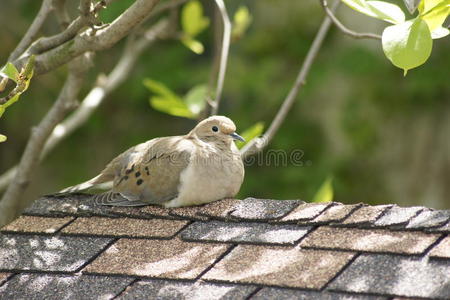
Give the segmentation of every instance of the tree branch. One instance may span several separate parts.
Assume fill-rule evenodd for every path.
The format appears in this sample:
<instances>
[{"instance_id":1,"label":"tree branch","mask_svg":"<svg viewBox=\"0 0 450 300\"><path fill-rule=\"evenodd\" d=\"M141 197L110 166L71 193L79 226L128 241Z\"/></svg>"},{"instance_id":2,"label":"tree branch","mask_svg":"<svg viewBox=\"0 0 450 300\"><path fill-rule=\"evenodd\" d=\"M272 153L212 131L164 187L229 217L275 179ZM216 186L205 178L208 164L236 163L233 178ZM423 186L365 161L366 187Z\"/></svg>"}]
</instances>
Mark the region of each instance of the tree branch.
<instances>
[{"instance_id":1,"label":"tree branch","mask_svg":"<svg viewBox=\"0 0 450 300\"><path fill-rule=\"evenodd\" d=\"M12 61L18 58L29 46L36 38L43 24L52 10L53 9L52 2L54 0L44 0L41 5L40 9L29 28L15 49L13 50L8 59L8 61Z\"/></svg>"},{"instance_id":2,"label":"tree branch","mask_svg":"<svg viewBox=\"0 0 450 300\"><path fill-rule=\"evenodd\" d=\"M35 74L42 74L54 69L66 63L85 52L90 51L100 51L111 47L125 36L150 13L159 0L136 0L129 8L118 17L107 27L96 31L94 35L90 35L89 29L72 39L46 52L40 54L36 56ZM26 56L13 62L15 65L20 67L26 59Z\"/></svg>"},{"instance_id":3,"label":"tree branch","mask_svg":"<svg viewBox=\"0 0 450 300\"><path fill-rule=\"evenodd\" d=\"M54 128L64 117L68 110L74 107L74 103L83 83L85 73L89 64L84 61L85 56L83 56L73 61L69 66L69 73L65 83L56 101L37 127L33 128L13 181L8 187L0 202L0 209L1 215L0 226L9 222L19 214L23 201L19 201L25 190L34 171L38 165L40 156L45 142Z\"/></svg>"},{"instance_id":4,"label":"tree branch","mask_svg":"<svg viewBox=\"0 0 450 300\"><path fill-rule=\"evenodd\" d=\"M224 82L226 70L229 51L231 36L231 23L227 13L225 5L223 0L215 0L215 2L222 18L223 28L222 44L221 49L219 70L218 74L217 83L215 94L215 100L212 104L211 114L215 115L218 113Z\"/></svg>"},{"instance_id":5,"label":"tree branch","mask_svg":"<svg viewBox=\"0 0 450 300\"><path fill-rule=\"evenodd\" d=\"M352 30L351 30L341 23L334 14L334 13L328 6L327 0L320 0L320 2L324 10L328 16L340 31L347 35L357 39L362 39L366 38L373 39L381 40L381 36L377 34L371 33L359 33Z\"/></svg>"},{"instance_id":6,"label":"tree branch","mask_svg":"<svg viewBox=\"0 0 450 300\"><path fill-rule=\"evenodd\" d=\"M286 97L272 122L267 130L262 137L255 138L245 145L241 150L241 154L244 159L251 155L253 155L263 150L273 138L284 121L294 102L309 73L311 67L316 57L331 26L331 19L326 15L323 21L301 67L294 84ZM340 2L341 1L337 0L332 8L332 12L335 12Z\"/></svg>"},{"instance_id":7,"label":"tree branch","mask_svg":"<svg viewBox=\"0 0 450 300\"><path fill-rule=\"evenodd\" d=\"M165 18L145 31L142 37L127 44L121 57L116 65L108 76L97 76L96 84L87 95L76 110L62 122L56 125L46 142L40 158L42 160L65 138L85 123L96 110L107 96L125 81L128 77L141 54L151 45L166 32L170 24ZM4 190L13 179L17 171L17 166L13 166L0 177L0 191Z\"/></svg>"}]
</instances>

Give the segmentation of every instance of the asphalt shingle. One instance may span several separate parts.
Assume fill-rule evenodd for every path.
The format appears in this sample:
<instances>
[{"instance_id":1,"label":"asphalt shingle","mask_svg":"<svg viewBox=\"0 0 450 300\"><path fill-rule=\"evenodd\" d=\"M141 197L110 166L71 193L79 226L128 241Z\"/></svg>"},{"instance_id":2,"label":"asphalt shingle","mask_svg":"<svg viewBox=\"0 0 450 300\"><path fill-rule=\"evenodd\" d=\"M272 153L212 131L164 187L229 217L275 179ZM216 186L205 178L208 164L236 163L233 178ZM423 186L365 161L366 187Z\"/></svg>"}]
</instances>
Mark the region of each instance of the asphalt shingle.
<instances>
[{"instance_id":1,"label":"asphalt shingle","mask_svg":"<svg viewBox=\"0 0 450 300\"><path fill-rule=\"evenodd\" d=\"M358 209L354 212L346 219L341 224L348 225L358 225L362 226L366 225L370 225L376 221L380 215L381 215L388 209L393 205L380 205L376 206L364 206Z\"/></svg>"},{"instance_id":2,"label":"asphalt shingle","mask_svg":"<svg viewBox=\"0 0 450 300\"><path fill-rule=\"evenodd\" d=\"M54 196L40 198L33 202L33 204L24 211L24 215L59 217L64 216L114 216L113 212L113 207L109 206L99 206L94 204L92 200L92 196L87 194L71 194L63 197L52 197Z\"/></svg>"},{"instance_id":3,"label":"asphalt shingle","mask_svg":"<svg viewBox=\"0 0 450 300\"><path fill-rule=\"evenodd\" d=\"M272 220L276 219L281 218L290 212L300 204L304 202L297 200L270 200L264 199L246 198L237 204L233 209L231 216L237 219L244 220Z\"/></svg>"},{"instance_id":4,"label":"asphalt shingle","mask_svg":"<svg viewBox=\"0 0 450 300\"><path fill-rule=\"evenodd\" d=\"M183 228L189 221L158 219L142 219L120 218L88 217L90 218L79 218L61 231L65 233L91 235L121 236L136 237L165 238L170 238Z\"/></svg>"},{"instance_id":5,"label":"asphalt shingle","mask_svg":"<svg viewBox=\"0 0 450 300\"><path fill-rule=\"evenodd\" d=\"M450 299L450 267L448 263L437 260L430 261L426 258L406 257L376 254L362 254L335 279L329 286L330 289L340 291L355 292L412 297L432 297L442 299Z\"/></svg>"},{"instance_id":6,"label":"asphalt shingle","mask_svg":"<svg viewBox=\"0 0 450 300\"><path fill-rule=\"evenodd\" d=\"M32 274L19 274L0 287L0 299L25 299L30 300L53 299L57 300L64 299L112 299L130 284L133 279L124 277L106 277L100 276L78 275Z\"/></svg>"},{"instance_id":7,"label":"asphalt shingle","mask_svg":"<svg viewBox=\"0 0 450 300\"><path fill-rule=\"evenodd\" d=\"M15 220L1 229L2 232L17 232L40 233L45 233L49 234L57 232L59 229L74 219L73 217L53 218L42 217L28 216L21 216Z\"/></svg>"},{"instance_id":8,"label":"asphalt shingle","mask_svg":"<svg viewBox=\"0 0 450 300\"><path fill-rule=\"evenodd\" d=\"M285 247L243 245L239 245L230 252L202 277L202 279L225 282L234 282L254 284L263 284L290 287L317 289L321 288L343 268L355 254L350 252L342 252L319 250L305 250L297 248Z\"/></svg>"},{"instance_id":9,"label":"asphalt shingle","mask_svg":"<svg viewBox=\"0 0 450 300\"><path fill-rule=\"evenodd\" d=\"M440 243L432 249L429 255L432 257L445 258L446 258L450 259L450 236L447 236L447 237L440 241Z\"/></svg>"},{"instance_id":10,"label":"asphalt shingle","mask_svg":"<svg viewBox=\"0 0 450 300\"><path fill-rule=\"evenodd\" d=\"M100 252L112 239L101 238L81 237L46 236L7 234L2 234L0 237L0 270L25 270L48 271L75 271Z\"/></svg>"},{"instance_id":11,"label":"asphalt shingle","mask_svg":"<svg viewBox=\"0 0 450 300\"><path fill-rule=\"evenodd\" d=\"M395 206L387 210L385 214L378 219L374 224L375 226L386 227L396 225L402 225L407 223L416 215L424 209L424 207L401 207Z\"/></svg>"},{"instance_id":12,"label":"asphalt shingle","mask_svg":"<svg viewBox=\"0 0 450 300\"><path fill-rule=\"evenodd\" d=\"M448 222L450 218L450 210L442 210L438 211L430 210L424 210L417 216L410 221L406 228L413 229L417 229L433 227L438 227Z\"/></svg>"},{"instance_id":13,"label":"asphalt shingle","mask_svg":"<svg viewBox=\"0 0 450 300\"><path fill-rule=\"evenodd\" d=\"M295 225L273 225L261 223L231 223L216 221L212 221L210 222L196 222L192 224L181 233L181 237L186 240L193 241L233 242L261 243L266 244L293 244L305 235L312 227L303 227Z\"/></svg>"},{"instance_id":14,"label":"asphalt shingle","mask_svg":"<svg viewBox=\"0 0 450 300\"><path fill-rule=\"evenodd\" d=\"M138 299L149 299L170 300L174 299L195 300L213 300L217 299L224 300L245 299L257 288L253 286L227 285L223 284L216 284L201 282L192 283L168 281L164 280L152 280L150 281L140 281L135 283L131 286L119 297L117 299L125 300Z\"/></svg>"},{"instance_id":15,"label":"asphalt shingle","mask_svg":"<svg viewBox=\"0 0 450 300\"><path fill-rule=\"evenodd\" d=\"M387 297L376 296L358 295L354 295L342 293L326 291L321 292L313 291L304 291L288 289L274 288L263 288L254 295L251 299L254 300L264 300L268 299L285 300L292 300L290 299L303 300L317 299L324 300L387 300Z\"/></svg>"},{"instance_id":16,"label":"asphalt shingle","mask_svg":"<svg viewBox=\"0 0 450 300\"><path fill-rule=\"evenodd\" d=\"M331 203L305 203L299 206L290 213L280 220L286 222L299 221L303 221L310 220L315 218L323 212Z\"/></svg>"},{"instance_id":17,"label":"asphalt shingle","mask_svg":"<svg viewBox=\"0 0 450 300\"><path fill-rule=\"evenodd\" d=\"M385 252L411 254L421 254L434 242L441 236L437 234L430 234L419 232L408 232L392 231L380 229L339 228L323 226L309 234L300 244L303 247L350 250L358 251Z\"/></svg>"},{"instance_id":18,"label":"asphalt shingle","mask_svg":"<svg viewBox=\"0 0 450 300\"><path fill-rule=\"evenodd\" d=\"M317 216L317 217L310 221L311 224L323 224L340 222L352 213L353 211L362 206L362 204L348 205L338 204L330 207L321 214Z\"/></svg>"},{"instance_id":19,"label":"asphalt shingle","mask_svg":"<svg viewBox=\"0 0 450 300\"><path fill-rule=\"evenodd\" d=\"M119 240L110 247L91 263L84 271L99 274L121 274L162 278L194 279L207 268L228 249L228 245L196 243L188 243L177 239L167 240L152 240L130 239L123 238Z\"/></svg>"},{"instance_id":20,"label":"asphalt shingle","mask_svg":"<svg viewBox=\"0 0 450 300\"><path fill-rule=\"evenodd\" d=\"M0 287L11 275L11 273L6 273L0 272Z\"/></svg>"}]
</instances>

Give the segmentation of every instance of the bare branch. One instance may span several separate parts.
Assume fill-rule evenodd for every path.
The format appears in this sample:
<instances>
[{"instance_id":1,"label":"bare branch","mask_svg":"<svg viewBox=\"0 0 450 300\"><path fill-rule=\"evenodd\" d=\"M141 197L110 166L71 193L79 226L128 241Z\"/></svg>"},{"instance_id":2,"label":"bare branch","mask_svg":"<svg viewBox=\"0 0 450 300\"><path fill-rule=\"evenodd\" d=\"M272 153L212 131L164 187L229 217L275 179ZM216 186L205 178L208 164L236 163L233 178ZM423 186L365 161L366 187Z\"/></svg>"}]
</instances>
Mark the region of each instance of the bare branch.
<instances>
[{"instance_id":1,"label":"bare branch","mask_svg":"<svg viewBox=\"0 0 450 300\"><path fill-rule=\"evenodd\" d=\"M218 74L216 91L215 92L215 100L212 104L211 114L216 115L218 111L221 99L221 96L223 88L226 70L228 58L229 49L231 37L231 23L227 13L225 5L223 0L214 0L219 10L220 14L222 18L223 28L223 32L221 50L219 70Z\"/></svg>"},{"instance_id":2,"label":"bare branch","mask_svg":"<svg viewBox=\"0 0 450 300\"><path fill-rule=\"evenodd\" d=\"M64 117L68 110L72 108L78 94L82 86L85 71L88 64L84 61L80 61L86 57L81 55L78 59L73 61L69 66L70 70L65 83L56 101L37 127L33 128L24 152L18 166L18 170L12 182L8 187L0 203L0 211L2 215L0 226L10 222L14 217L18 215L23 204L19 200L23 194L35 169L39 162L39 158L41 154L44 144L54 128Z\"/></svg>"},{"instance_id":3,"label":"bare branch","mask_svg":"<svg viewBox=\"0 0 450 300\"><path fill-rule=\"evenodd\" d=\"M303 86L308 75L311 67L316 57L331 26L331 19L326 15L318 31L302 65L296 79L294 84L282 104L275 117L267 130L262 137L256 138L252 140L241 149L241 153L244 159L249 156L257 153L263 150L273 138L281 126L292 106L302 86ZM340 2L341 1L337 0L331 10L334 12L337 8Z\"/></svg>"},{"instance_id":4,"label":"bare branch","mask_svg":"<svg viewBox=\"0 0 450 300\"><path fill-rule=\"evenodd\" d=\"M144 32L143 37L128 43L120 59L108 76L99 76L96 81L97 83L87 95L76 110L62 122L56 125L46 142L40 158L42 160L65 138L77 129L83 125L96 110L107 96L125 81L128 77L141 54L161 36L164 35L170 25L168 21L164 19L153 26ZM4 190L13 179L17 171L17 166L13 166L0 177L0 191Z\"/></svg>"},{"instance_id":5,"label":"bare branch","mask_svg":"<svg viewBox=\"0 0 450 300\"><path fill-rule=\"evenodd\" d=\"M53 8L52 3L53 0L44 0L41 5L40 9L29 28L15 49L13 50L8 59L8 61L12 61L18 58L29 46L36 38L43 24L47 18L49 14Z\"/></svg>"},{"instance_id":6,"label":"bare branch","mask_svg":"<svg viewBox=\"0 0 450 300\"><path fill-rule=\"evenodd\" d=\"M36 74L42 74L54 69L66 63L85 52L92 51L98 51L106 49L112 46L124 37L150 13L159 0L136 0L129 8L118 17L108 26L97 31L92 37L89 30L86 31L72 39L46 52L40 54L36 56ZM17 66L21 66L26 58L24 57L13 63Z\"/></svg>"},{"instance_id":7,"label":"bare branch","mask_svg":"<svg viewBox=\"0 0 450 300\"><path fill-rule=\"evenodd\" d=\"M373 39L381 40L381 36L377 34L371 33L359 33L352 30L351 30L341 23L334 14L334 12L328 7L327 0L320 0L322 6L324 10L328 16L336 26L337 28L347 35L357 39L362 39L366 38Z\"/></svg>"},{"instance_id":8,"label":"bare branch","mask_svg":"<svg viewBox=\"0 0 450 300\"><path fill-rule=\"evenodd\" d=\"M70 24L68 23L66 14L65 10L61 12L60 6L66 0L58 0L58 4L55 8L58 13L58 17L64 28L67 28L60 33L49 37L44 37L40 39L33 43L29 49L27 50L27 54L39 54L50 49L52 49L74 38L78 33L82 29L92 21L91 15L87 14L88 15L83 14L79 16L74 20ZM94 18L98 12L105 7L115 0L104 0L96 3L91 13ZM65 25L65 23L69 24L68 26Z\"/></svg>"}]
</instances>

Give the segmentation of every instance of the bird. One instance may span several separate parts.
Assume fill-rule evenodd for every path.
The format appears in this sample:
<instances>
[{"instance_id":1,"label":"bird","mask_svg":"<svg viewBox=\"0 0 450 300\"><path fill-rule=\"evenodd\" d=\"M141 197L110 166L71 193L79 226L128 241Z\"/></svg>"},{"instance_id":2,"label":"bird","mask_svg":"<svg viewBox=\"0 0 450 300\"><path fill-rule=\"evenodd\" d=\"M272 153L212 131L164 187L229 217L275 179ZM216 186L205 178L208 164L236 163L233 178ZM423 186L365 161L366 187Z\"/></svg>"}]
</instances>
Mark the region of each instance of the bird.
<instances>
[{"instance_id":1,"label":"bird","mask_svg":"<svg viewBox=\"0 0 450 300\"><path fill-rule=\"evenodd\" d=\"M236 126L232 120L224 116L212 116L199 122L188 134L180 136L158 137L132 147L115 158L95 177L85 182L61 190L59 194L72 194L112 183L112 188L105 192L93 195L94 203L99 205L118 206L143 206L153 204L159 205L169 208L199 205L226 198L232 198L238 193L243 182L245 173L242 158L234 140L246 141L236 131Z\"/></svg>"}]
</instances>

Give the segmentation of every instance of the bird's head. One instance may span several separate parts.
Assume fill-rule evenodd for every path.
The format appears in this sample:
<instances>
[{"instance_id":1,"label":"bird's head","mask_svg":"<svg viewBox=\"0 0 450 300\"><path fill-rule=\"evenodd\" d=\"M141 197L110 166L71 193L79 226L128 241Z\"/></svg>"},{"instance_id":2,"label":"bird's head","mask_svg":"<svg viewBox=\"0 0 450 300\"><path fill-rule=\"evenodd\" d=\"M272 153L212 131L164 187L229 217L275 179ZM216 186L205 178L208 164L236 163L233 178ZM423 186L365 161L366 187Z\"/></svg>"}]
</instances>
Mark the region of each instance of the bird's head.
<instances>
[{"instance_id":1,"label":"bird's head","mask_svg":"<svg viewBox=\"0 0 450 300\"><path fill-rule=\"evenodd\" d=\"M212 116L202 121L191 131L189 135L195 135L200 139L206 142L216 142L214 141L224 142L228 144L235 140L245 141L241 136L236 133L236 126L232 120L224 116Z\"/></svg>"}]
</instances>

